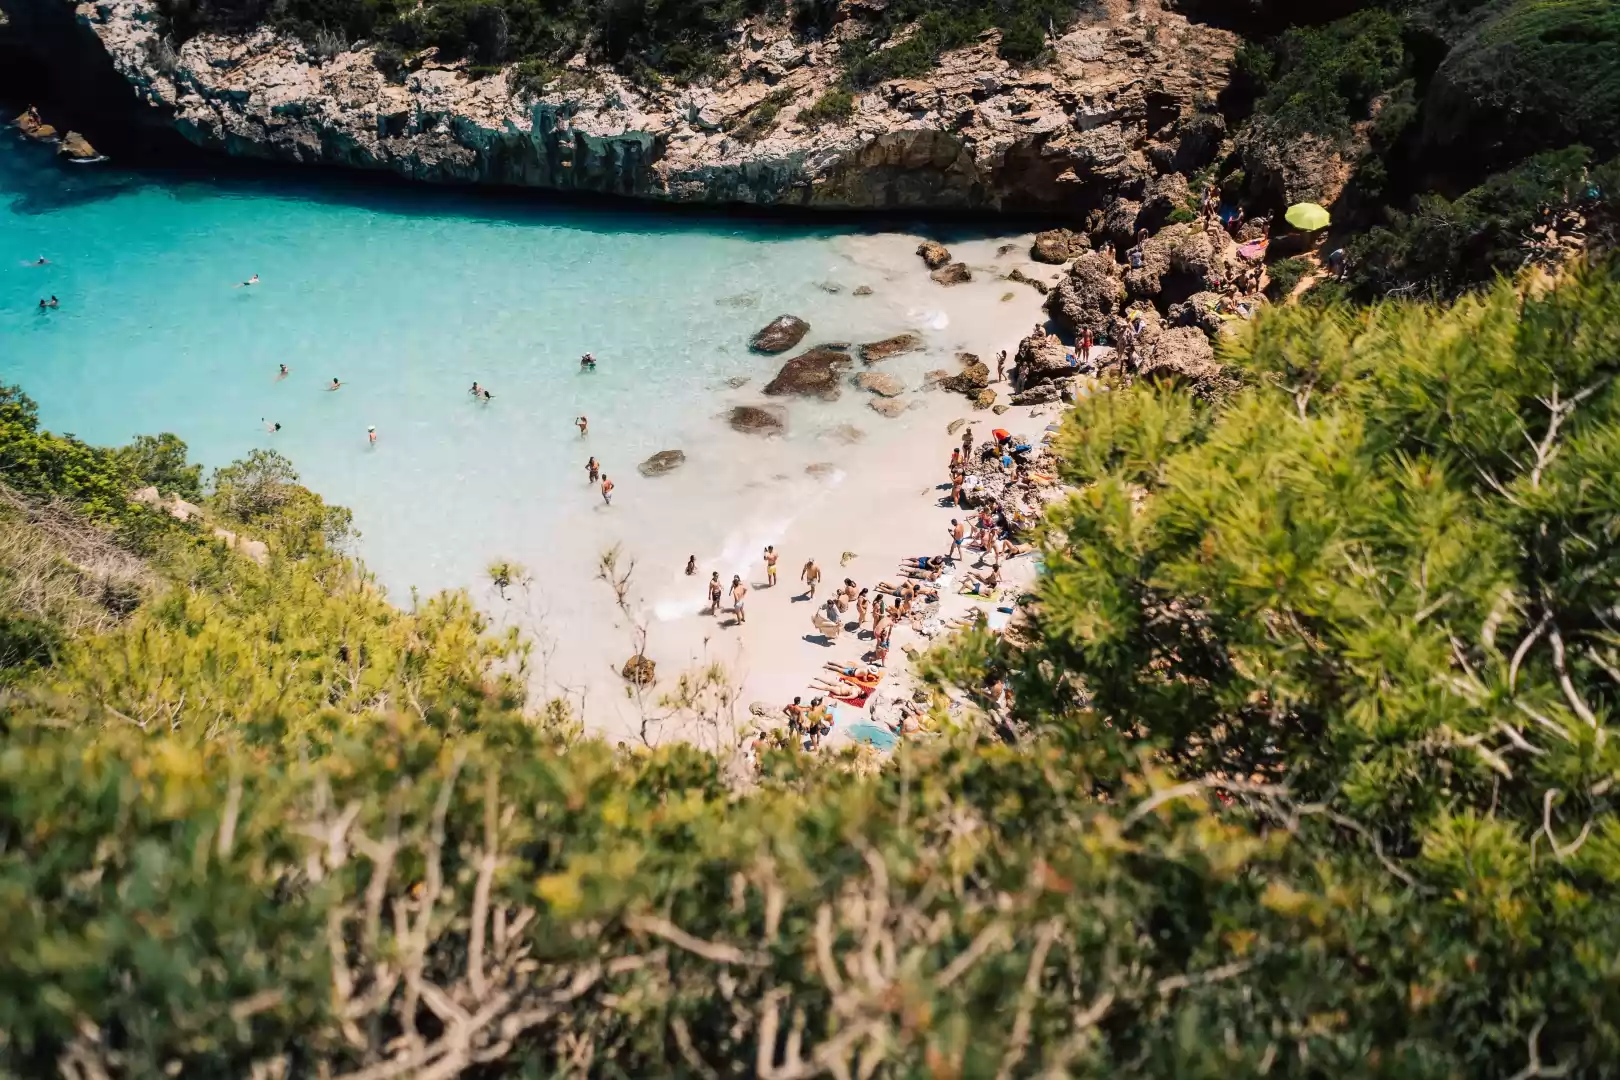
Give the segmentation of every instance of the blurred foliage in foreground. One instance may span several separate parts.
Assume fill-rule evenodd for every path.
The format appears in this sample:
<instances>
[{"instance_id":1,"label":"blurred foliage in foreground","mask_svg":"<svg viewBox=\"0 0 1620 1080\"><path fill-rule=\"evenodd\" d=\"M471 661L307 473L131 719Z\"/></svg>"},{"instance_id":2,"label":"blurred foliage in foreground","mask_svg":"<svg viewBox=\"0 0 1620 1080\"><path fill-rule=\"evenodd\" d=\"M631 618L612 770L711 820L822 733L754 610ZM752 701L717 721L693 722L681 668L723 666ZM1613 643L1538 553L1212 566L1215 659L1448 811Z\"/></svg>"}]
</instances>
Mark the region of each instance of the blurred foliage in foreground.
<instances>
[{"instance_id":1,"label":"blurred foliage in foreground","mask_svg":"<svg viewBox=\"0 0 1620 1080\"><path fill-rule=\"evenodd\" d=\"M154 580L109 627L76 633L10 689L0 721L0 1070L16 1075L760 1077L1223 1076L1604 1076L1620 1063L1620 839L1608 721L1620 690L1619 619L1620 276L1604 268L1522 295L1505 286L1454 306L1269 310L1227 354L1248 387L1218 406L1142 385L1082 403L1062 436L1067 475L1080 491L1052 512L1032 637L1019 646L974 635L932 663L932 675L976 697L1005 677L1013 704L984 725L913 743L877 770L766 749L756 783L734 784L724 760L683 745L628 751L578 737L560 711L525 707L519 643L492 639L464 596L391 610L332 544L278 540L264 569L170 524L143 556ZM275 540L275 511L240 525Z\"/></svg>"}]
</instances>

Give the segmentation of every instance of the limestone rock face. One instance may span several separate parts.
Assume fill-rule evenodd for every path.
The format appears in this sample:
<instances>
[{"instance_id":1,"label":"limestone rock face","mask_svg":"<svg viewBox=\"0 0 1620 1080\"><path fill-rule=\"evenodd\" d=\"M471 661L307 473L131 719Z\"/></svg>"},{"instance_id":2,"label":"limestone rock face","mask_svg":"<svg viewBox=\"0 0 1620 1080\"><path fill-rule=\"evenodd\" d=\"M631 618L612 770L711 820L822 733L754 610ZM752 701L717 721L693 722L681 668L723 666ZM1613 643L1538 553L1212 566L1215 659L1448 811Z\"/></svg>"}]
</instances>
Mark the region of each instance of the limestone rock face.
<instances>
[{"instance_id":1,"label":"limestone rock face","mask_svg":"<svg viewBox=\"0 0 1620 1080\"><path fill-rule=\"evenodd\" d=\"M1043 295L1049 294L1051 287L1045 282L1028 276L1015 268L1006 275L1006 280L1028 285ZM1082 251L1087 250L1082 247Z\"/></svg>"},{"instance_id":2,"label":"limestone rock face","mask_svg":"<svg viewBox=\"0 0 1620 1080\"><path fill-rule=\"evenodd\" d=\"M1162 228L1177 209L1187 209L1192 196L1186 178L1175 172L1151 179L1146 186L1143 202L1137 218L1137 227L1155 230Z\"/></svg>"},{"instance_id":3,"label":"limestone rock face","mask_svg":"<svg viewBox=\"0 0 1620 1080\"><path fill-rule=\"evenodd\" d=\"M794 395L819 397L825 400L836 400L840 393L841 374L854 363L848 353L825 346L818 346L787 361L772 381L765 386L763 392L770 396Z\"/></svg>"},{"instance_id":4,"label":"limestone rock face","mask_svg":"<svg viewBox=\"0 0 1620 1080\"><path fill-rule=\"evenodd\" d=\"M897 417L906 411L908 407L906 403L890 398L875 398L869 402L869 407L874 411L888 418L893 418Z\"/></svg>"},{"instance_id":5,"label":"limestone rock face","mask_svg":"<svg viewBox=\"0 0 1620 1080\"><path fill-rule=\"evenodd\" d=\"M976 397L979 392L988 386L990 373L988 366L972 353L962 353L957 356L963 367L962 373L948 376L940 381L940 385L945 389L964 394L970 397Z\"/></svg>"},{"instance_id":6,"label":"limestone rock face","mask_svg":"<svg viewBox=\"0 0 1620 1080\"><path fill-rule=\"evenodd\" d=\"M1119 267L1107 250L1087 253L1077 260L1048 297L1045 309L1071 330L1102 330L1111 316L1117 311L1126 291L1119 275Z\"/></svg>"},{"instance_id":7,"label":"limestone rock face","mask_svg":"<svg viewBox=\"0 0 1620 1080\"><path fill-rule=\"evenodd\" d=\"M101 156L85 137L77 132L69 131L62 139L57 153L77 161L93 161Z\"/></svg>"},{"instance_id":8,"label":"limestone rock face","mask_svg":"<svg viewBox=\"0 0 1620 1080\"><path fill-rule=\"evenodd\" d=\"M1074 375L1076 370L1068 361L1067 352L1060 339L1053 335L1041 334L1028 336L1020 342L1016 358L1020 383L1027 389L1037 384Z\"/></svg>"},{"instance_id":9,"label":"limestone rock face","mask_svg":"<svg viewBox=\"0 0 1620 1080\"><path fill-rule=\"evenodd\" d=\"M1246 196L1255 203L1281 210L1295 203L1306 201L1330 205L1338 198L1352 170L1350 166L1365 145L1365 136L1355 136L1350 147L1343 150L1333 141L1313 135L1276 131L1263 120L1250 125L1236 142L1246 181Z\"/></svg>"},{"instance_id":10,"label":"limestone rock face","mask_svg":"<svg viewBox=\"0 0 1620 1080\"><path fill-rule=\"evenodd\" d=\"M857 388L883 397L896 397L905 391L905 385L901 380L891 374L867 371L856 375L854 381Z\"/></svg>"},{"instance_id":11,"label":"limestone rock face","mask_svg":"<svg viewBox=\"0 0 1620 1080\"><path fill-rule=\"evenodd\" d=\"M917 249L917 253L923 260L928 269L932 271L940 269L951 262L951 254L945 246L937 242L931 241L924 241Z\"/></svg>"},{"instance_id":12,"label":"limestone rock face","mask_svg":"<svg viewBox=\"0 0 1620 1080\"><path fill-rule=\"evenodd\" d=\"M971 280L971 271L964 263L954 262L933 271L930 276L937 283L947 286L964 283Z\"/></svg>"},{"instance_id":13,"label":"limestone rock face","mask_svg":"<svg viewBox=\"0 0 1620 1080\"><path fill-rule=\"evenodd\" d=\"M1060 399L1061 391L1057 382L1046 382L1038 384L1023 391L1013 394L1011 398L1011 404L1017 406L1033 405L1053 403Z\"/></svg>"},{"instance_id":14,"label":"limestone rock face","mask_svg":"<svg viewBox=\"0 0 1620 1080\"><path fill-rule=\"evenodd\" d=\"M1117 195L1138 196L1154 169L1145 152L1158 132L1179 132L1174 165L1194 139L1198 102L1219 95L1239 39L1234 34L1175 12L1157 12L1151 22L1120 3L1057 33L1050 66L1017 69L999 57L994 34L946 53L925 78L892 80L859 95L848 122L801 124L801 112L841 78L847 33L808 41L793 36L784 18L748 19L704 85L642 85L604 65L541 87L537 96L516 94L511 69L488 74L429 54L385 77L371 45L321 57L295 36L264 27L236 34L203 33L184 41L171 60L158 47L165 25L160 0L96 0L52 16L98 51L152 119L203 148L234 156L382 171L419 181L547 188L678 202L872 210L935 209L1083 212ZM727 133L770 94L787 95L772 128L750 142ZM41 32L32 40L68 67L64 44ZM100 93L82 78L75 93Z\"/></svg>"},{"instance_id":15,"label":"limestone rock face","mask_svg":"<svg viewBox=\"0 0 1620 1080\"><path fill-rule=\"evenodd\" d=\"M1127 269L1124 280L1128 297L1137 300L1154 300L1167 307L1180 302L1197 292L1218 291L1218 285L1234 277L1241 264L1235 244L1223 229L1214 226L1206 228L1201 221L1172 225L1150 237L1140 247L1141 266Z\"/></svg>"},{"instance_id":16,"label":"limestone rock face","mask_svg":"<svg viewBox=\"0 0 1620 1080\"><path fill-rule=\"evenodd\" d=\"M985 388L978 391L973 398L973 407L976 409L987 409L993 406L996 402L996 392L990 388Z\"/></svg>"},{"instance_id":17,"label":"limestone rock face","mask_svg":"<svg viewBox=\"0 0 1620 1080\"><path fill-rule=\"evenodd\" d=\"M664 475L675 470L685 463L686 457L682 450L663 450L652 455L638 466L638 470L643 477L655 477Z\"/></svg>"},{"instance_id":18,"label":"limestone rock face","mask_svg":"<svg viewBox=\"0 0 1620 1080\"><path fill-rule=\"evenodd\" d=\"M1127 247L1135 242L1141 206L1139 202L1129 199L1121 198L1115 200L1106 212L1094 238L1100 246L1106 245L1119 249Z\"/></svg>"},{"instance_id":19,"label":"limestone rock face","mask_svg":"<svg viewBox=\"0 0 1620 1080\"><path fill-rule=\"evenodd\" d=\"M1036 235L1031 247L1030 256L1034 261L1052 264L1063 264L1090 248L1086 238L1068 229L1060 228L1041 232Z\"/></svg>"},{"instance_id":20,"label":"limestone rock face","mask_svg":"<svg viewBox=\"0 0 1620 1080\"><path fill-rule=\"evenodd\" d=\"M1202 331L1194 327L1171 327L1162 332L1138 372L1144 378L1171 379L1185 383L1196 391L1207 395L1221 391L1229 381L1221 365L1215 361L1213 348L1209 339Z\"/></svg>"},{"instance_id":21,"label":"limestone rock face","mask_svg":"<svg viewBox=\"0 0 1620 1080\"><path fill-rule=\"evenodd\" d=\"M923 348L922 338L912 333L905 333L876 342L860 345L860 358L868 364L883 361L899 355Z\"/></svg>"},{"instance_id":22,"label":"limestone rock face","mask_svg":"<svg viewBox=\"0 0 1620 1080\"><path fill-rule=\"evenodd\" d=\"M730 410L728 417L729 425L736 431L747 434L776 435L785 431L785 422L778 411L754 406L736 406Z\"/></svg>"},{"instance_id":23,"label":"limestone rock face","mask_svg":"<svg viewBox=\"0 0 1620 1080\"><path fill-rule=\"evenodd\" d=\"M768 354L776 354L787 351L797 345L809 331L810 327L806 321L795 316L783 314L757 332L750 340L750 347L753 351Z\"/></svg>"}]
</instances>

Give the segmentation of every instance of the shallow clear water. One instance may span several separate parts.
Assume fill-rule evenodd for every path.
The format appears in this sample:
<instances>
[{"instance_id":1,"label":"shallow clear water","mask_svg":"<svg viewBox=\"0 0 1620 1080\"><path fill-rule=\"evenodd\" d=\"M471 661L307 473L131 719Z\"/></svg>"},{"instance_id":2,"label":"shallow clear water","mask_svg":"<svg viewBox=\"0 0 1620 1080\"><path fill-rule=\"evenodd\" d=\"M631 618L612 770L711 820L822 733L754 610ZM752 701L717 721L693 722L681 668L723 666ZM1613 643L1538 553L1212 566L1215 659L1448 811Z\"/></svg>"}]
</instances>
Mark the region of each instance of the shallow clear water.
<instances>
[{"instance_id":1,"label":"shallow clear water","mask_svg":"<svg viewBox=\"0 0 1620 1080\"><path fill-rule=\"evenodd\" d=\"M722 418L732 404L754 403L779 362L748 353L748 335L783 311L809 318L815 340L863 341L913 328L926 334L929 350L885 365L913 386L958 348L980 347L944 314L945 291L928 282L907 238L804 224L607 210L455 191L366 187L325 176L196 178L60 165L6 133L0 140L0 380L19 383L40 403L44 424L98 443L119 444L139 432L175 431L209 470L262 446L288 455L311 488L354 510L362 557L393 594L479 584L492 558L513 557L537 571L541 610L567 651L572 621L609 605L606 587L591 582L595 553L616 542L641 562L646 606L664 620L681 617L699 602L678 572L690 552L707 568L739 569L794 518L808 513L860 517L832 493L839 470L882 468L884 450L918 419L879 419L852 390L838 403L787 402L788 437L769 441L732 432ZM683 448L689 462L670 477L643 479L633 466L664 448ZM582 466L593 452L619 484L611 511L586 483ZM1005 286L993 282L950 291L953 302L975 295L998 313ZM494 401L480 404L466 393L475 379L493 389ZM858 446L835 436L851 421L868 435ZM589 349L601 360L595 373L580 373L577 357ZM40 314L36 301L54 293L61 308ZM581 441L572 421L588 414L591 435ZM256 272L261 285L232 287Z\"/></svg>"}]
</instances>

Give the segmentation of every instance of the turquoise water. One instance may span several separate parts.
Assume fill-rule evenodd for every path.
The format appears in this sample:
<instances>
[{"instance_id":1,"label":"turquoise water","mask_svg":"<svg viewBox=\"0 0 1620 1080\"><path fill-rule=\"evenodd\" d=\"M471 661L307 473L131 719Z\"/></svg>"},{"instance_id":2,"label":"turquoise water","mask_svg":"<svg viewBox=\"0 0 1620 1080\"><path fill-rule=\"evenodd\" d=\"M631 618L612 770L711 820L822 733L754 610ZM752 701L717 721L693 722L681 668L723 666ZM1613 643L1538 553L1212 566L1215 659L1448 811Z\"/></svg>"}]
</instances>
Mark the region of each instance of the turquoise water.
<instances>
[{"instance_id":1,"label":"turquoise water","mask_svg":"<svg viewBox=\"0 0 1620 1080\"><path fill-rule=\"evenodd\" d=\"M21 384L40 402L45 424L99 443L121 443L137 432L175 431L210 469L258 447L273 447L291 458L310 487L355 510L367 562L392 589L466 584L495 554L542 551L571 514L582 510L583 460L592 451L617 472L621 499L640 481L629 466L657 450L708 438L726 378L769 376L746 350L747 335L782 309L820 316L851 298L820 291L815 283L845 268L831 246L837 229L546 206L447 191L378 190L342 185L331 195L311 181L155 177L63 166L7 138L0 166L0 379ZM494 390L493 402L477 403L465 392L474 379ZM582 375L576 359L588 349L601 359L597 372ZM591 436L582 446L572 422L578 413L590 416ZM34 305L54 293L62 307L43 314ZM322 390L334 376L345 385L336 393ZM260 286L233 288L254 273ZM284 425L272 436L260 420Z\"/></svg>"}]
</instances>

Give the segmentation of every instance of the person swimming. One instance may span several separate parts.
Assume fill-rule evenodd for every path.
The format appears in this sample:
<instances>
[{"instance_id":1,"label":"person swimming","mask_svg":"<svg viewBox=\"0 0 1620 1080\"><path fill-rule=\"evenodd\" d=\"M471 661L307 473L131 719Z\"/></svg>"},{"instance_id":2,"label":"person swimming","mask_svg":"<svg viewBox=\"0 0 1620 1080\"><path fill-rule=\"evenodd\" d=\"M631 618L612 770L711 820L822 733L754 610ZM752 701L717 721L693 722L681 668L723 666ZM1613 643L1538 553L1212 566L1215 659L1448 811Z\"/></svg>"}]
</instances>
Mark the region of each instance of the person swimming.
<instances>
[{"instance_id":1,"label":"person swimming","mask_svg":"<svg viewBox=\"0 0 1620 1080\"><path fill-rule=\"evenodd\" d=\"M32 265L37 266L41 266L48 265L48 261L43 255L38 257Z\"/></svg>"},{"instance_id":2,"label":"person swimming","mask_svg":"<svg viewBox=\"0 0 1620 1080\"><path fill-rule=\"evenodd\" d=\"M260 283L259 275L255 273L248 280L241 282L233 287L249 287L254 286Z\"/></svg>"},{"instance_id":3,"label":"person swimming","mask_svg":"<svg viewBox=\"0 0 1620 1080\"><path fill-rule=\"evenodd\" d=\"M342 384L337 377L333 377L329 386L325 388L328 391L335 391L341 388Z\"/></svg>"},{"instance_id":4,"label":"person swimming","mask_svg":"<svg viewBox=\"0 0 1620 1080\"><path fill-rule=\"evenodd\" d=\"M597 362L593 354L588 352L580 358L580 366L582 370L595 370Z\"/></svg>"},{"instance_id":5,"label":"person swimming","mask_svg":"<svg viewBox=\"0 0 1620 1080\"><path fill-rule=\"evenodd\" d=\"M279 422L270 422L265 418L261 417L261 422L267 432L276 433L280 431L282 426Z\"/></svg>"},{"instance_id":6,"label":"person swimming","mask_svg":"<svg viewBox=\"0 0 1620 1080\"><path fill-rule=\"evenodd\" d=\"M284 379L290 374L290 368L285 364L283 363L278 365L279 369L277 377L277 381Z\"/></svg>"},{"instance_id":7,"label":"person swimming","mask_svg":"<svg viewBox=\"0 0 1620 1080\"><path fill-rule=\"evenodd\" d=\"M367 431L369 444L375 446L377 439L376 429L375 426L368 426Z\"/></svg>"}]
</instances>

